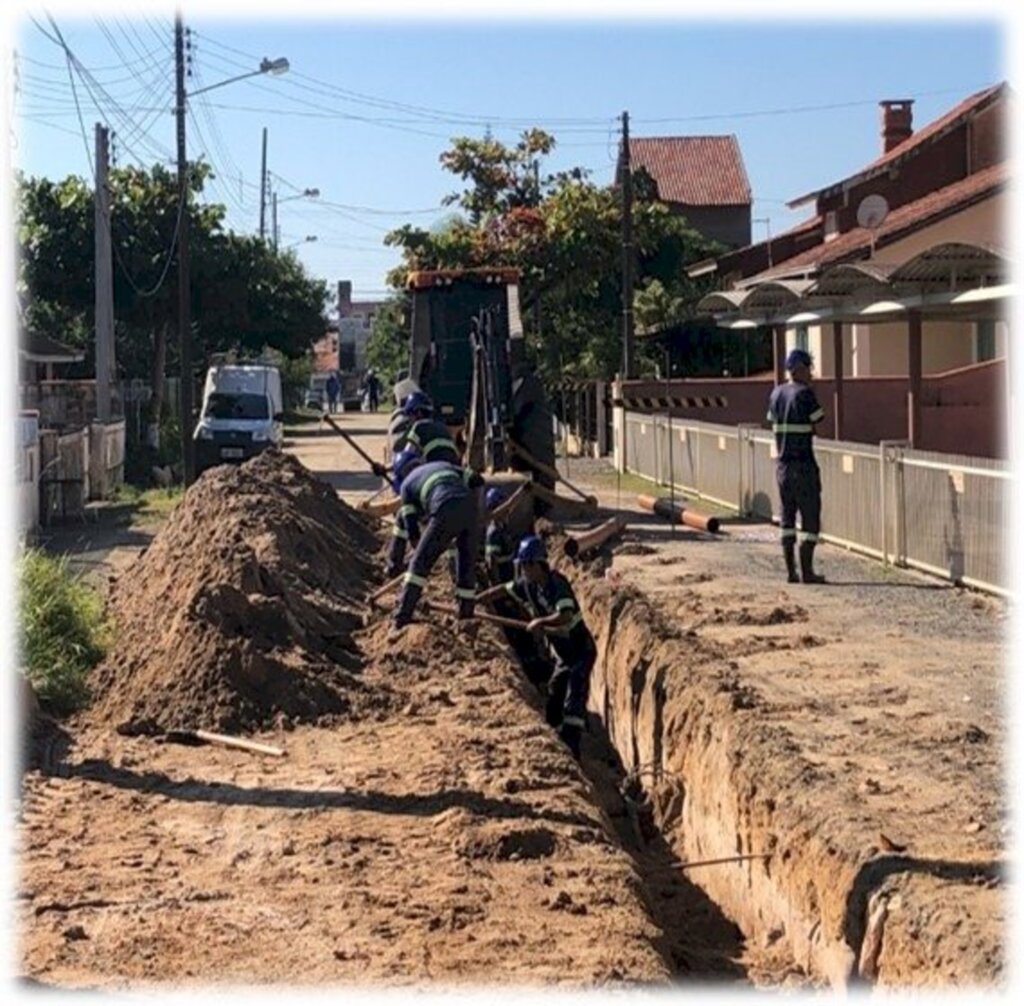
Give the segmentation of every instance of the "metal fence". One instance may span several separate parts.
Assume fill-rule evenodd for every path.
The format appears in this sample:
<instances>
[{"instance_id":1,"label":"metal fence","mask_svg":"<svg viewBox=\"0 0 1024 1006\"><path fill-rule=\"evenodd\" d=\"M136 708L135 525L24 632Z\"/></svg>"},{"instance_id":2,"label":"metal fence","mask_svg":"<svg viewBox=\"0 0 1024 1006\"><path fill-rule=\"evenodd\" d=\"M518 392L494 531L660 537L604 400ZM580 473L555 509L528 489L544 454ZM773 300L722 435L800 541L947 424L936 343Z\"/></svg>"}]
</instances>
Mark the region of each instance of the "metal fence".
<instances>
[{"instance_id":1,"label":"metal fence","mask_svg":"<svg viewBox=\"0 0 1024 1006\"><path fill-rule=\"evenodd\" d=\"M901 566L914 567L956 582L999 593L1008 592L1009 572L1005 559L1011 476L1006 462L914 450L901 441L885 441L877 446L819 439L814 447L822 477L822 538ZM657 415L624 412L625 469L737 511L740 515L775 520L778 507L774 439L769 431L750 425L730 427Z\"/></svg>"}]
</instances>

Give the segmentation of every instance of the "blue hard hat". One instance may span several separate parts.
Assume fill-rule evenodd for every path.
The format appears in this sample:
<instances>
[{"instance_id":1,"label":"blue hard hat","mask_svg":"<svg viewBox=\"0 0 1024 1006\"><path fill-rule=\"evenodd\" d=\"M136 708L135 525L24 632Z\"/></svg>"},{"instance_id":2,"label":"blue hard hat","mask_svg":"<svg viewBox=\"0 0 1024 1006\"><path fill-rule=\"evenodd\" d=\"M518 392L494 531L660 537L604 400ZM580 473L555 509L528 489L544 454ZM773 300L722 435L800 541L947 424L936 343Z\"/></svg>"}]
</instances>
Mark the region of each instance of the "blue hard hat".
<instances>
[{"instance_id":1,"label":"blue hard hat","mask_svg":"<svg viewBox=\"0 0 1024 1006\"><path fill-rule=\"evenodd\" d=\"M788 353L785 363L785 368L790 371L799 365L803 365L808 367L812 367L812 357L807 351L799 348L794 348Z\"/></svg>"},{"instance_id":2,"label":"blue hard hat","mask_svg":"<svg viewBox=\"0 0 1024 1006\"><path fill-rule=\"evenodd\" d=\"M433 405L429 397L423 391L414 391L406 398L402 407L402 411L407 415L411 416L420 412L424 412L430 415L433 411Z\"/></svg>"},{"instance_id":3,"label":"blue hard hat","mask_svg":"<svg viewBox=\"0 0 1024 1006\"><path fill-rule=\"evenodd\" d=\"M406 447L397 454L394 458L392 466L393 473L398 481L401 482L411 470L421 463L421 459L418 451L410 447Z\"/></svg>"},{"instance_id":4,"label":"blue hard hat","mask_svg":"<svg viewBox=\"0 0 1024 1006\"><path fill-rule=\"evenodd\" d=\"M547 561L547 552L545 544L539 536L529 535L522 538L518 546L514 559L519 562L526 562Z\"/></svg>"},{"instance_id":5,"label":"blue hard hat","mask_svg":"<svg viewBox=\"0 0 1024 1006\"><path fill-rule=\"evenodd\" d=\"M504 501L505 496L502 490L496 487L492 487L487 490L485 496L486 505L488 510L493 510Z\"/></svg>"}]
</instances>

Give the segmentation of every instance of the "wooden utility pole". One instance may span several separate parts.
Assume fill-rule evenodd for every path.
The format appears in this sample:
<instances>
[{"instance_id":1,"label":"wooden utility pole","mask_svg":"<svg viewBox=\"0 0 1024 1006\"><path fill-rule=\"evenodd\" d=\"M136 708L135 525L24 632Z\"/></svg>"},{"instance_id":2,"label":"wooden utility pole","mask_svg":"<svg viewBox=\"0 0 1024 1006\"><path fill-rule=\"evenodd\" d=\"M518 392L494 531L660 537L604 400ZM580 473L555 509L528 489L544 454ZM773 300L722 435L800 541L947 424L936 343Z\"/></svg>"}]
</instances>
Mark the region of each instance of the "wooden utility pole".
<instances>
[{"instance_id":1,"label":"wooden utility pole","mask_svg":"<svg viewBox=\"0 0 1024 1006\"><path fill-rule=\"evenodd\" d=\"M263 126L262 135L261 185L259 235L262 241L265 237L266 191L267 175L267 128Z\"/></svg>"},{"instance_id":2,"label":"wooden utility pole","mask_svg":"<svg viewBox=\"0 0 1024 1006\"><path fill-rule=\"evenodd\" d=\"M275 253L278 249L279 239L278 216L278 196L276 190L272 195L272 243Z\"/></svg>"},{"instance_id":3,"label":"wooden utility pole","mask_svg":"<svg viewBox=\"0 0 1024 1006\"><path fill-rule=\"evenodd\" d=\"M179 403L181 448L184 484L188 487L194 479L191 423L193 406L192 383L192 346L191 341L188 176L186 151L185 115L186 111L184 37L184 31L180 11L175 16L177 170L180 222L178 228L178 330L180 373Z\"/></svg>"},{"instance_id":4,"label":"wooden utility pole","mask_svg":"<svg viewBox=\"0 0 1024 1006\"><path fill-rule=\"evenodd\" d=\"M109 134L105 127L98 123L95 127L95 156L96 168L94 205L95 209L95 350L97 417L100 422L107 423L111 418L111 385L114 378L113 283L110 205L108 178L109 164Z\"/></svg>"},{"instance_id":5,"label":"wooden utility pole","mask_svg":"<svg viewBox=\"0 0 1024 1006\"><path fill-rule=\"evenodd\" d=\"M635 377L634 364L633 272L634 256L632 218L632 201L633 203L629 134L629 112L623 111L622 116L622 286L623 344L623 378L628 379Z\"/></svg>"}]
</instances>

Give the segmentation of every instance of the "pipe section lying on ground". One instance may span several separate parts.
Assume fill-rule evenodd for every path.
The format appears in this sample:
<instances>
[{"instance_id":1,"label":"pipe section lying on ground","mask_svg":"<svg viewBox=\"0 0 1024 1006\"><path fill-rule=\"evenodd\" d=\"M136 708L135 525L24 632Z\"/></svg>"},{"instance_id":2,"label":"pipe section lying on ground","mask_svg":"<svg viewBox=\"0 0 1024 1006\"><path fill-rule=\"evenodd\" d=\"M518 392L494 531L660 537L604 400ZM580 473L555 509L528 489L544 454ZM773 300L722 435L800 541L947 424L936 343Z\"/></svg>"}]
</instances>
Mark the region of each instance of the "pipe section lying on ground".
<instances>
[{"instance_id":1,"label":"pipe section lying on ground","mask_svg":"<svg viewBox=\"0 0 1024 1006\"><path fill-rule=\"evenodd\" d=\"M686 509L682 505L673 503L670 498L657 498L644 494L638 494L636 498L638 505L674 523L680 523L694 528L712 533L718 533L720 524L719 518L702 514Z\"/></svg>"},{"instance_id":2,"label":"pipe section lying on ground","mask_svg":"<svg viewBox=\"0 0 1024 1006\"><path fill-rule=\"evenodd\" d=\"M584 532L569 533L564 545L564 554L570 558L574 558L600 546L610 539L619 535L625 531L627 522L623 516L616 516L601 524Z\"/></svg>"}]
</instances>

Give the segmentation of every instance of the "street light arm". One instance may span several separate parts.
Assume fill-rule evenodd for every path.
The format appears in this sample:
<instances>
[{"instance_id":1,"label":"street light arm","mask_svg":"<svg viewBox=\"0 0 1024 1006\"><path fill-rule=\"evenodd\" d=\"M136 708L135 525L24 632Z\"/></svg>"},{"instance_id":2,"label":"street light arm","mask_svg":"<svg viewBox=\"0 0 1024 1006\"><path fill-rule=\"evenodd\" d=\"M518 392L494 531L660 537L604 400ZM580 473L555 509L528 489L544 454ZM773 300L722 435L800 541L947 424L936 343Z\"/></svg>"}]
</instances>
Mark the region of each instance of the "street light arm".
<instances>
[{"instance_id":1,"label":"street light arm","mask_svg":"<svg viewBox=\"0 0 1024 1006\"><path fill-rule=\"evenodd\" d=\"M260 68L193 91L188 92L187 97L193 97L238 81L269 73L274 74L286 73L289 68L289 61L285 58L279 58L274 60L264 59L261 63Z\"/></svg>"}]
</instances>

